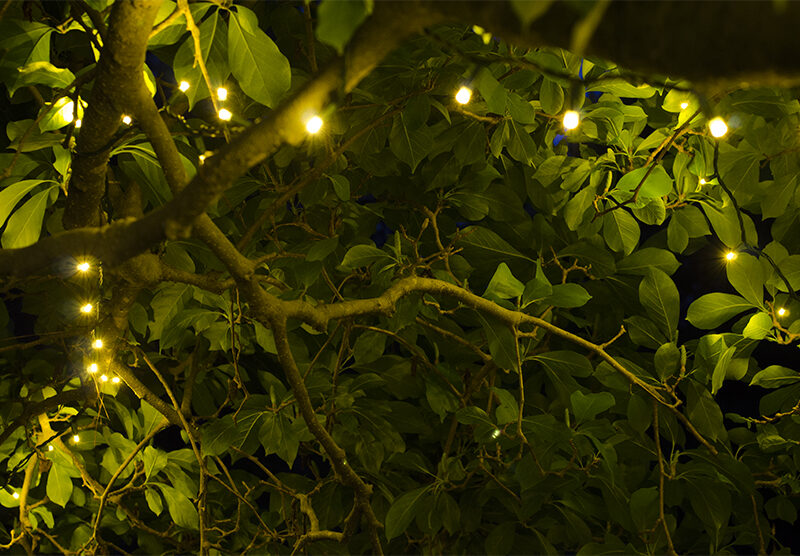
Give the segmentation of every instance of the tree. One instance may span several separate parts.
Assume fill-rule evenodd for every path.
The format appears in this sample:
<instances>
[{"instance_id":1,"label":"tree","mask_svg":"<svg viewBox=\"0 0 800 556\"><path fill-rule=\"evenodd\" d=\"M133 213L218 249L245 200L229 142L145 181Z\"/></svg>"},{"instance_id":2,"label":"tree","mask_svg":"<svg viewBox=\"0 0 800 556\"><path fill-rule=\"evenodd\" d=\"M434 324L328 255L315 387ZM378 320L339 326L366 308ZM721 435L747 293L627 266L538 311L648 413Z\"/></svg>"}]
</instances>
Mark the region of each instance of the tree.
<instances>
[{"instance_id":1,"label":"tree","mask_svg":"<svg viewBox=\"0 0 800 556\"><path fill-rule=\"evenodd\" d=\"M369 553L790 552L777 529L797 516L800 375L763 346L795 346L800 334L798 211L798 102L789 90L770 86L794 84L797 59L751 47L768 33L773 45L789 44L796 5L732 4L724 8L750 35L699 34L697 26L720 19L717 4L659 3L658 17L642 16L643 3L379 3L324 0L318 4L136 0L88 0L78 3L3 3L0 23L6 130L0 186L0 274L3 278L0 461L4 475L0 504L14 511L0 529L2 547L33 552ZM677 287L680 263L711 252L713 275ZM721 408L719 393L738 384L757 405ZM687 52L686 36L698 38L693 56L658 57L665 51ZM660 20L687 22L675 33L656 35ZM566 130L562 118L571 111L579 119Z\"/></svg>"}]
</instances>

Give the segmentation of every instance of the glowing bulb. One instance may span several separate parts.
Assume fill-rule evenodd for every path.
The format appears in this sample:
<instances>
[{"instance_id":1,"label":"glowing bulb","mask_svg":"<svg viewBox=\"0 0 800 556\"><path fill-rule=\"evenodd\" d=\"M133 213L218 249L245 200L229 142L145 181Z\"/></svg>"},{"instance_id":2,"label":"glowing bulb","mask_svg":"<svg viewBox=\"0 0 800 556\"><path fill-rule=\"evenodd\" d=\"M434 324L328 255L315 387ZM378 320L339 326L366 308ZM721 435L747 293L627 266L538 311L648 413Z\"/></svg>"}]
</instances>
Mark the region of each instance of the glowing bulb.
<instances>
[{"instance_id":1,"label":"glowing bulb","mask_svg":"<svg viewBox=\"0 0 800 556\"><path fill-rule=\"evenodd\" d=\"M306 127L307 131L311 134L315 134L320 131L323 125L323 120L318 116L312 116L306 123Z\"/></svg>"},{"instance_id":2,"label":"glowing bulb","mask_svg":"<svg viewBox=\"0 0 800 556\"><path fill-rule=\"evenodd\" d=\"M777 310L778 317L779 316L784 316L789 312L784 308L782 307Z\"/></svg>"},{"instance_id":3,"label":"glowing bulb","mask_svg":"<svg viewBox=\"0 0 800 556\"><path fill-rule=\"evenodd\" d=\"M51 445L48 446L48 451L53 451L54 449L55 448Z\"/></svg>"},{"instance_id":4,"label":"glowing bulb","mask_svg":"<svg viewBox=\"0 0 800 556\"><path fill-rule=\"evenodd\" d=\"M107 375L104 374L100 376L100 381L103 382L107 382L108 380L108 379Z\"/></svg>"},{"instance_id":5,"label":"glowing bulb","mask_svg":"<svg viewBox=\"0 0 800 556\"><path fill-rule=\"evenodd\" d=\"M683 110L685 110L687 107L688 109L689 103L687 102L683 102L680 104L680 108Z\"/></svg>"},{"instance_id":6,"label":"glowing bulb","mask_svg":"<svg viewBox=\"0 0 800 556\"><path fill-rule=\"evenodd\" d=\"M74 443L78 443L80 440L80 438L78 434L74 435L72 439Z\"/></svg>"},{"instance_id":7,"label":"glowing bulb","mask_svg":"<svg viewBox=\"0 0 800 556\"><path fill-rule=\"evenodd\" d=\"M223 108L219 110L218 115L219 118L224 121L230 121L232 117L232 113L228 110L224 108Z\"/></svg>"},{"instance_id":8,"label":"glowing bulb","mask_svg":"<svg viewBox=\"0 0 800 556\"><path fill-rule=\"evenodd\" d=\"M19 499L20 496L18 492L14 492L12 495L14 499Z\"/></svg>"},{"instance_id":9,"label":"glowing bulb","mask_svg":"<svg viewBox=\"0 0 800 556\"><path fill-rule=\"evenodd\" d=\"M577 128L579 124L580 118L579 113L573 110L565 112L563 119L563 125L565 129L570 130Z\"/></svg>"},{"instance_id":10,"label":"glowing bulb","mask_svg":"<svg viewBox=\"0 0 800 556\"><path fill-rule=\"evenodd\" d=\"M95 363L91 363L87 368L87 372L94 374L95 373L98 371L98 365Z\"/></svg>"},{"instance_id":11,"label":"glowing bulb","mask_svg":"<svg viewBox=\"0 0 800 556\"><path fill-rule=\"evenodd\" d=\"M76 119L74 122L75 129L76 128L80 128L82 124L82 120L80 119Z\"/></svg>"},{"instance_id":12,"label":"glowing bulb","mask_svg":"<svg viewBox=\"0 0 800 556\"><path fill-rule=\"evenodd\" d=\"M217 90L217 96L220 101L224 101L227 99L228 93L227 89L223 87L219 87Z\"/></svg>"},{"instance_id":13,"label":"glowing bulb","mask_svg":"<svg viewBox=\"0 0 800 556\"><path fill-rule=\"evenodd\" d=\"M178 89L182 92L186 92L190 87L190 85L188 81L182 80L179 84Z\"/></svg>"},{"instance_id":14,"label":"glowing bulb","mask_svg":"<svg viewBox=\"0 0 800 556\"><path fill-rule=\"evenodd\" d=\"M725 258L729 261L735 260L737 256L735 252L731 251L730 251L726 253Z\"/></svg>"},{"instance_id":15,"label":"glowing bulb","mask_svg":"<svg viewBox=\"0 0 800 556\"><path fill-rule=\"evenodd\" d=\"M500 436L501 432L499 429L495 429L492 433L492 438L497 438Z\"/></svg>"},{"instance_id":16,"label":"glowing bulb","mask_svg":"<svg viewBox=\"0 0 800 556\"><path fill-rule=\"evenodd\" d=\"M709 129L713 137L717 138L721 138L727 133L728 129L727 125L722 118L717 117L713 119L709 122Z\"/></svg>"},{"instance_id":17,"label":"glowing bulb","mask_svg":"<svg viewBox=\"0 0 800 556\"><path fill-rule=\"evenodd\" d=\"M100 349L103 347L103 343L102 339L98 339L100 338L94 340L93 344L92 344L95 349Z\"/></svg>"},{"instance_id":18,"label":"glowing bulb","mask_svg":"<svg viewBox=\"0 0 800 556\"><path fill-rule=\"evenodd\" d=\"M705 179L703 178L702 177L699 181L699 183L701 186L706 184L707 183Z\"/></svg>"},{"instance_id":19,"label":"glowing bulb","mask_svg":"<svg viewBox=\"0 0 800 556\"><path fill-rule=\"evenodd\" d=\"M200 164L204 163L204 162L206 159L207 158L205 154L200 154L198 158L199 158L199 160Z\"/></svg>"},{"instance_id":20,"label":"glowing bulb","mask_svg":"<svg viewBox=\"0 0 800 556\"><path fill-rule=\"evenodd\" d=\"M472 91L467 87L461 87L458 91L455 96L456 101L460 104L465 105L470 102Z\"/></svg>"},{"instance_id":21,"label":"glowing bulb","mask_svg":"<svg viewBox=\"0 0 800 556\"><path fill-rule=\"evenodd\" d=\"M80 271L82 272L86 272L90 269L90 265L89 263L84 261L84 262L79 263L76 268Z\"/></svg>"},{"instance_id":22,"label":"glowing bulb","mask_svg":"<svg viewBox=\"0 0 800 556\"><path fill-rule=\"evenodd\" d=\"M120 382L120 378L115 376L111 379L112 383L116 384Z\"/></svg>"},{"instance_id":23,"label":"glowing bulb","mask_svg":"<svg viewBox=\"0 0 800 556\"><path fill-rule=\"evenodd\" d=\"M130 125L132 122L132 118L128 115L123 115L122 118L122 122L126 125Z\"/></svg>"},{"instance_id":24,"label":"glowing bulb","mask_svg":"<svg viewBox=\"0 0 800 556\"><path fill-rule=\"evenodd\" d=\"M92 304L88 303L84 305L80 308L81 312L86 314L90 313L93 309L93 308Z\"/></svg>"}]
</instances>

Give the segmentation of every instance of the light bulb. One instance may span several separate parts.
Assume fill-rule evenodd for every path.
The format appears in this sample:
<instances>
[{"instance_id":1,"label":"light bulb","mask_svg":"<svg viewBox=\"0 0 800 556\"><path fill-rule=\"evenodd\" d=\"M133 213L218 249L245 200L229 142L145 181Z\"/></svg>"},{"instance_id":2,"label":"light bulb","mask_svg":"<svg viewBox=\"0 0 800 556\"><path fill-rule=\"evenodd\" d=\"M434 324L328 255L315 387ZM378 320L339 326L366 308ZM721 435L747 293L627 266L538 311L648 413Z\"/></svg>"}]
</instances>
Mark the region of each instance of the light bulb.
<instances>
[{"instance_id":1,"label":"light bulb","mask_svg":"<svg viewBox=\"0 0 800 556\"><path fill-rule=\"evenodd\" d=\"M89 263L84 261L80 263L76 266L77 270L82 271L80 272L85 272L89 271L90 267Z\"/></svg>"},{"instance_id":2,"label":"light bulb","mask_svg":"<svg viewBox=\"0 0 800 556\"><path fill-rule=\"evenodd\" d=\"M76 119L74 122L75 129L76 128L80 128L82 124L82 120L80 119Z\"/></svg>"},{"instance_id":3,"label":"light bulb","mask_svg":"<svg viewBox=\"0 0 800 556\"><path fill-rule=\"evenodd\" d=\"M578 127L580 121L580 117L577 111L569 110L564 114L563 121L563 125L565 129L570 130L574 129Z\"/></svg>"},{"instance_id":4,"label":"light bulb","mask_svg":"<svg viewBox=\"0 0 800 556\"><path fill-rule=\"evenodd\" d=\"M707 183L705 179L703 178L702 177L699 181L699 183L701 186L706 184Z\"/></svg>"},{"instance_id":5,"label":"light bulb","mask_svg":"<svg viewBox=\"0 0 800 556\"><path fill-rule=\"evenodd\" d=\"M307 131L311 134L315 134L320 131L323 125L323 121L320 117L315 115L306 121L306 127Z\"/></svg>"},{"instance_id":6,"label":"light bulb","mask_svg":"<svg viewBox=\"0 0 800 556\"><path fill-rule=\"evenodd\" d=\"M107 382L108 380L108 376L104 374L100 376L100 381L103 382Z\"/></svg>"},{"instance_id":7,"label":"light bulb","mask_svg":"<svg viewBox=\"0 0 800 556\"><path fill-rule=\"evenodd\" d=\"M48 445L48 451L53 451L54 449L53 445Z\"/></svg>"},{"instance_id":8,"label":"light bulb","mask_svg":"<svg viewBox=\"0 0 800 556\"><path fill-rule=\"evenodd\" d=\"M120 382L120 378L115 376L111 379L112 383L116 384Z\"/></svg>"},{"instance_id":9,"label":"light bulb","mask_svg":"<svg viewBox=\"0 0 800 556\"><path fill-rule=\"evenodd\" d=\"M500 436L501 432L499 429L495 429L492 433L491 436L496 439L497 438Z\"/></svg>"},{"instance_id":10,"label":"light bulb","mask_svg":"<svg viewBox=\"0 0 800 556\"><path fill-rule=\"evenodd\" d=\"M123 115L122 118L122 122L126 125L130 125L132 122L132 118L128 115Z\"/></svg>"},{"instance_id":11,"label":"light bulb","mask_svg":"<svg viewBox=\"0 0 800 556\"><path fill-rule=\"evenodd\" d=\"M217 90L217 96L220 101L224 101L227 99L228 93L227 89L223 87L219 87Z\"/></svg>"},{"instance_id":12,"label":"light bulb","mask_svg":"<svg viewBox=\"0 0 800 556\"><path fill-rule=\"evenodd\" d=\"M688 109L689 103L687 102L683 102L680 104L680 108L683 110L685 110L687 107Z\"/></svg>"},{"instance_id":13,"label":"light bulb","mask_svg":"<svg viewBox=\"0 0 800 556\"><path fill-rule=\"evenodd\" d=\"M12 495L14 499L19 499L20 496L18 492L14 492Z\"/></svg>"},{"instance_id":14,"label":"light bulb","mask_svg":"<svg viewBox=\"0 0 800 556\"><path fill-rule=\"evenodd\" d=\"M777 310L778 317L779 316L784 316L789 312L784 308L782 307Z\"/></svg>"},{"instance_id":15,"label":"light bulb","mask_svg":"<svg viewBox=\"0 0 800 556\"><path fill-rule=\"evenodd\" d=\"M708 125L711 133L714 138L720 138L724 136L727 132L728 128L725 122L722 118L717 117L711 120Z\"/></svg>"},{"instance_id":16,"label":"light bulb","mask_svg":"<svg viewBox=\"0 0 800 556\"><path fill-rule=\"evenodd\" d=\"M223 108L219 110L218 115L219 118L224 121L230 121L232 117L232 113L228 110L224 108Z\"/></svg>"},{"instance_id":17,"label":"light bulb","mask_svg":"<svg viewBox=\"0 0 800 556\"><path fill-rule=\"evenodd\" d=\"M98 371L98 367L97 363L91 363L87 368L87 372L88 372L92 374L96 373Z\"/></svg>"},{"instance_id":18,"label":"light bulb","mask_svg":"<svg viewBox=\"0 0 800 556\"><path fill-rule=\"evenodd\" d=\"M181 80L178 87L181 92L186 92L190 87L189 81Z\"/></svg>"},{"instance_id":19,"label":"light bulb","mask_svg":"<svg viewBox=\"0 0 800 556\"><path fill-rule=\"evenodd\" d=\"M458 91L455 96L456 101L460 104L465 105L470 102L472 92L470 88L463 86Z\"/></svg>"},{"instance_id":20,"label":"light bulb","mask_svg":"<svg viewBox=\"0 0 800 556\"><path fill-rule=\"evenodd\" d=\"M102 339L98 339L100 338L94 340L93 344L92 344L95 349L100 349L103 347L103 343Z\"/></svg>"},{"instance_id":21,"label":"light bulb","mask_svg":"<svg viewBox=\"0 0 800 556\"><path fill-rule=\"evenodd\" d=\"M737 256L735 252L731 251L730 251L726 253L725 258L729 261L735 260Z\"/></svg>"},{"instance_id":22,"label":"light bulb","mask_svg":"<svg viewBox=\"0 0 800 556\"><path fill-rule=\"evenodd\" d=\"M72 439L74 443L78 443L80 440L80 438L78 434L74 435Z\"/></svg>"},{"instance_id":23,"label":"light bulb","mask_svg":"<svg viewBox=\"0 0 800 556\"><path fill-rule=\"evenodd\" d=\"M81 312L86 314L91 313L91 312L93 308L92 304L88 303L84 305L80 308Z\"/></svg>"}]
</instances>

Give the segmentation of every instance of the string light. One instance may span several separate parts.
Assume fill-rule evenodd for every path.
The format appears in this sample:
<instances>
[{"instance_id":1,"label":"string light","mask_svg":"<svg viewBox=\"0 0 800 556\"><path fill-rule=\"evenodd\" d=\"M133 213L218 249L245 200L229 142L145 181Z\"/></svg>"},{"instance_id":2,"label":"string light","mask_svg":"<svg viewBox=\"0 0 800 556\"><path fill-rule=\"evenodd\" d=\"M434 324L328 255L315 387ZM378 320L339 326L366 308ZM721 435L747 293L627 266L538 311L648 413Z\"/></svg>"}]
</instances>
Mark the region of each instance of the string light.
<instances>
[{"instance_id":1,"label":"string light","mask_svg":"<svg viewBox=\"0 0 800 556\"><path fill-rule=\"evenodd\" d=\"M86 314L90 313L94 309L93 308L92 304L88 303L84 304L80 309L81 312Z\"/></svg>"},{"instance_id":2,"label":"string light","mask_svg":"<svg viewBox=\"0 0 800 556\"><path fill-rule=\"evenodd\" d=\"M457 91L455 97L456 101L460 104L465 105L469 103L471 98L472 92L470 88L463 86Z\"/></svg>"},{"instance_id":3,"label":"string light","mask_svg":"<svg viewBox=\"0 0 800 556\"><path fill-rule=\"evenodd\" d=\"M182 80L179 84L178 89L182 92L186 92L190 87L190 85L188 81Z\"/></svg>"},{"instance_id":4,"label":"string light","mask_svg":"<svg viewBox=\"0 0 800 556\"><path fill-rule=\"evenodd\" d=\"M689 103L684 101L684 102L681 103L680 106L681 109L684 110L689 107Z\"/></svg>"},{"instance_id":5,"label":"string light","mask_svg":"<svg viewBox=\"0 0 800 556\"><path fill-rule=\"evenodd\" d=\"M48 445L48 451L53 451L54 449L53 445Z\"/></svg>"},{"instance_id":6,"label":"string light","mask_svg":"<svg viewBox=\"0 0 800 556\"><path fill-rule=\"evenodd\" d=\"M707 183L705 179L704 178L700 178L699 183L701 186L706 184Z\"/></svg>"},{"instance_id":7,"label":"string light","mask_svg":"<svg viewBox=\"0 0 800 556\"><path fill-rule=\"evenodd\" d=\"M228 93L227 89L223 87L219 87L216 92L217 96L220 101L224 101L227 99Z\"/></svg>"},{"instance_id":8,"label":"string light","mask_svg":"<svg viewBox=\"0 0 800 556\"><path fill-rule=\"evenodd\" d=\"M90 265L88 262L84 261L79 263L76 267L78 271L82 272L86 272L90 270Z\"/></svg>"},{"instance_id":9,"label":"string light","mask_svg":"<svg viewBox=\"0 0 800 556\"><path fill-rule=\"evenodd\" d=\"M74 127L77 128L81 128L82 122L82 120L80 119L76 119L74 122Z\"/></svg>"},{"instance_id":10,"label":"string light","mask_svg":"<svg viewBox=\"0 0 800 556\"><path fill-rule=\"evenodd\" d=\"M735 259L736 259L737 256L735 252L731 251L728 251L725 256L726 260L731 261Z\"/></svg>"},{"instance_id":11,"label":"string light","mask_svg":"<svg viewBox=\"0 0 800 556\"><path fill-rule=\"evenodd\" d=\"M708 125L712 136L716 138L721 138L727 133L728 129L727 125L722 118L717 117L711 120Z\"/></svg>"},{"instance_id":12,"label":"string light","mask_svg":"<svg viewBox=\"0 0 800 556\"><path fill-rule=\"evenodd\" d=\"M92 345L94 349L100 349L103 347L103 343L102 339L98 339L100 338L96 339L95 339Z\"/></svg>"},{"instance_id":13,"label":"string light","mask_svg":"<svg viewBox=\"0 0 800 556\"><path fill-rule=\"evenodd\" d=\"M495 429L492 434L492 438L496 439L497 438L500 436L501 432L499 429Z\"/></svg>"},{"instance_id":14,"label":"string light","mask_svg":"<svg viewBox=\"0 0 800 556\"><path fill-rule=\"evenodd\" d=\"M228 110L224 108L223 108L219 110L218 115L219 118L224 121L230 121L232 117L232 113Z\"/></svg>"},{"instance_id":15,"label":"string light","mask_svg":"<svg viewBox=\"0 0 800 556\"><path fill-rule=\"evenodd\" d=\"M96 373L98 371L98 367L97 363L91 363L87 368L87 372L88 372L92 374Z\"/></svg>"},{"instance_id":16,"label":"string light","mask_svg":"<svg viewBox=\"0 0 800 556\"><path fill-rule=\"evenodd\" d=\"M577 111L569 110L564 114L563 121L563 125L565 129L570 130L575 129L578 127L580 120L580 116Z\"/></svg>"},{"instance_id":17,"label":"string light","mask_svg":"<svg viewBox=\"0 0 800 556\"><path fill-rule=\"evenodd\" d=\"M80 442L80 438L78 434L74 435L72 439L74 443L78 443Z\"/></svg>"},{"instance_id":18,"label":"string light","mask_svg":"<svg viewBox=\"0 0 800 556\"><path fill-rule=\"evenodd\" d=\"M305 125L307 130L310 134L315 134L320 131L323 125L323 121L320 117L315 115L307 120Z\"/></svg>"},{"instance_id":19,"label":"string light","mask_svg":"<svg viewBox=\"0 0 800 556\"><path fill-rule=\"evenodd\" d=\"M103 382L107 382L109 380L107 375L104 374L100 376L100 381Z\"/></svg>"},{"instance_id":20,"label":"string light","mask_svg":"<svg viewBox=\"0 0 800 556\"><path fill-rule=\"evenodd\" d=\"M123 115L122 118L122 122L126 125L130 125L132 122L132 118L128 115Z\"/></svg>"},{"instance_id":21,"label":"string light","mask_svg":"<svg viewBox=\"0 0 800 556\"><path fill-rule=\"evenodd\" d=\"M782 307L777 310L778 317L779 316L784 316L789 312L784 308Z\"/></svg>"},{"instance_id":22,"label":"string light","mask_svg":"<svg viewBox=\"0 0 800 556\"><path fill-rule=\"evenodd\" d=\"M120 378L115 376L111 379L112 383L116 384L120 382Z\"/></svg>"},{"instance_id":23,"label":"string light","mask_svg":"<svg viewBox=\"0 0 800 556\"><path fill-rule=\"evenodd\" d=\"M19 499L20 496L18 492L14 492L12 495L14 499Z\"/></svg>"}]
</instances>

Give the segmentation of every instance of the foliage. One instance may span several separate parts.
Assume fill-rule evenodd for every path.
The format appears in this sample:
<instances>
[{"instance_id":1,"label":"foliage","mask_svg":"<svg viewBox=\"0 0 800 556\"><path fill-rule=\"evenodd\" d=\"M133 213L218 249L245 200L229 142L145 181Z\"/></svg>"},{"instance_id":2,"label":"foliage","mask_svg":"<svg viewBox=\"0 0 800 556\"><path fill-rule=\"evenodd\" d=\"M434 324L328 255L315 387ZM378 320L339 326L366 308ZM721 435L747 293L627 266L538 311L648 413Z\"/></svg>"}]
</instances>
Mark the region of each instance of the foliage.
<instances>
[{"instance_id":1,"label":"foliage","mask_svg":"<svg viewBox=\"0 0 800 556\"><path fill-rule=\"evenodd\" d=\"M243 151L245 129L280 117L321 79L342 79L326 107L320 134L282 142L272 155L240 175L206 211L210 218L193 237L170 236L124 264L112 265L76 244L34 275L5 278L0 315L2 505L17 512L0 527L3 546L50 552L310 552L541 553L786 552L774 524L797 517L800 373L753 353L764 344L794 345L800 337L800 276L798 102L784 89L754 88L706 98L681 81L635 80L612 63L553 48L522 49L502 42L470 23L433 26L404 42L354 88L329 68L350 46L380 3L323 1L320 5L165 1L158 10L141 79L149 84L176 146L174 171L143 108L130 107L131 126L90 103L114 26L111 1L89 0L83 8L53 4L27 14L14 2L0 20L0 76L8 94L0 201L3 251L48 245L40 237L67 238L69 203L84 187L71 173L97 153L81 151L84 113L114 119L110 141L99 146L102 194L95 206L109 230L182 201L169 172L223 184L222 164ZM675 286L680 264L696 253L713 253L718 279L692 278L702 293ZM735 381L750 386L759 411L722 412L717 393ZM731 130L722 140L712 138L705 124L714 114L725 117ZM515 12L527 23L549 7L514 1ZM565 132L560 119L568 108L581 111L579 128ZM463 84L473 88L472 101L461 107L452 96ZM186 16L198 24L198 55ZM215 117L223 106L235 115L229 124ZM73 270L85 258L92 265L88 273ZM88 301L95 308L84 316L77 309ZM228 99L211 97L224 84ZM253 266L241 274L238 256Z\"/></svg>"}]
</instances>

